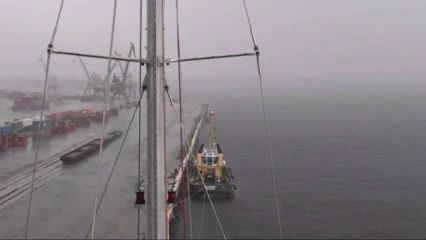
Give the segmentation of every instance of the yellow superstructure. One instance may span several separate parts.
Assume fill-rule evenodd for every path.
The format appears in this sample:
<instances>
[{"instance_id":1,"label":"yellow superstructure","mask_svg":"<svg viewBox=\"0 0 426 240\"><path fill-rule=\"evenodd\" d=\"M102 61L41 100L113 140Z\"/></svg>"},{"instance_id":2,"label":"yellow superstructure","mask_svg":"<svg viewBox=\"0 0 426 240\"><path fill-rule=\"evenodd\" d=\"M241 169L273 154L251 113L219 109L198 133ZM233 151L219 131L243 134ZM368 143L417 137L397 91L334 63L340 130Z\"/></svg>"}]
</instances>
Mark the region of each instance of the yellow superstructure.
<instances>
[{"instance_id":1,"label":"yellow superstructure","mask_svg":"<svg viewBox=\"0 0 426 240\"><path fill-rule=\"evenodd\" d=\"M194 163L189 172L191 176L189 185L191 193L197 196L202 196L206 190L207 191L219 196L232 197L236 188L232 181L233 177L231 169L227 165L221 147L215 142L215 122L214 120L215 114L210 108L208 112L208 121L209 125L208 136L208 141L206 145L201 145L196 156Z\"/></svg>"},{"instance_id":2,"label":"yellow superstructure","mask_svg":"<svg viewBox=\"0 0 426 240\"><path fill-rule=\"evenodd\" d=\"M226 167L226 163L224 159L224 155L221 151L219 146L214 143L214 147L212 149L206 148L202 148L202 152L197 154L197 161L196 163L202 177L210 176L213 177L215 182L223 182L223 168Z\"/></svg>"}]
</instances>

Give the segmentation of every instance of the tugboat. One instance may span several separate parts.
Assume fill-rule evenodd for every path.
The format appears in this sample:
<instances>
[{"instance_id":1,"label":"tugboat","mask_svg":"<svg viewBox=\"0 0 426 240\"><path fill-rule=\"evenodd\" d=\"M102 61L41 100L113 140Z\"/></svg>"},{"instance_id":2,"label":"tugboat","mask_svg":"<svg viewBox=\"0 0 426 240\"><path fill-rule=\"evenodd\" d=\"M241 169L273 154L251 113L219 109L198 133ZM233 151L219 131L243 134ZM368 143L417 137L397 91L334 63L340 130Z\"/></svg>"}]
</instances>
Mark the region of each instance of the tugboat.
<instances>
[{"instance_id":1,"label":"tugboat","mask_svg":"<svg viewBox=\"0 0 426 240\"><path fill-rule=\"evenodd\" d=\"M210 107L208 111L208 121L209 125L208 136L208 143L205 147L203 143L199 149L195 161L190 168L189 175L190 173L190 179L189 183L191 195L200 196L204 195L206 189L211 194L224 197L233 197L236 189L235 185L232 183L233 177L231 169L227 166L222 149L215 141L215 124L214 119L215 115L214 111Z\"/></svg>"}]
</instances>

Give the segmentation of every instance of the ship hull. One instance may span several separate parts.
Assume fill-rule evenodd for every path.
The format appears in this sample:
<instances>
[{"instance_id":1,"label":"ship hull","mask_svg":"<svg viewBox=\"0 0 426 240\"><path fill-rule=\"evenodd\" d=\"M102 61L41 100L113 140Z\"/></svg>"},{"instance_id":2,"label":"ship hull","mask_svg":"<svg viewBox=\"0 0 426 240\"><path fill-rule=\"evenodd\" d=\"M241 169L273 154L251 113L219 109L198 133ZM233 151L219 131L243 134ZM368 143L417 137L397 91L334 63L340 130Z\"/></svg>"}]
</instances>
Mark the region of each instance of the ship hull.
<instances>
[{"instance_id":1,"label":"ship hull","mask_svg":"<svg viewBox=\"0 0 426 240\"><path fill-rule=\"evenodd\" d=\"M190 183L189 187L191 196L193 196L197 198L199 198L203 197L207 190L210 196L217 197L232 198L235 194L235 192L234 187L232 183L217 183L213 185L208 185L207 183L205 188L202 183L203 182L198 182L196 183Z\"/></svg>"}]
</instances>

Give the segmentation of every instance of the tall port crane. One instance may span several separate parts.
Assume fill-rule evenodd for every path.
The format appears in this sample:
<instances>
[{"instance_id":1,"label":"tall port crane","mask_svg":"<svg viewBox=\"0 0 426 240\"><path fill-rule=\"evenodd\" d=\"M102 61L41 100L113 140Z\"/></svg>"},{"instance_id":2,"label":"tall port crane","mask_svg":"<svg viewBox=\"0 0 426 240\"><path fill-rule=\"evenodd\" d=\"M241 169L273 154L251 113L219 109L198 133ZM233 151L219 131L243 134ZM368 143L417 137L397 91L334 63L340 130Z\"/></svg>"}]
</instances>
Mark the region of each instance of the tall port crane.
<instances>
[{"instance_id":1,"label":"tall port crane","mask_svg":"<svg viewBox=\"0 0 426 240\"><path fill-rule=\"evenodd\" d=\"M99 96L108 95L106 88L105 83L100 75L94 72L90 74L83 60L80 56L76 57L78 58L84 71L84 72L88 79L88 82L86 86L84 91L84 95L88 95Z\"/></svg>"},{"instance_id":2,"label":"tall port crane","mask_svg":"<svg viewBox=\"0 0 426 240\"><path fill-rule=\"evenodd\" d=\"M51 97L55 96L55 97L59 96L60 92L58 82L57 84L58 79L55 75L54 77L50 78L46 91L47 91L47 95ZM46 71L46 65L42 57L40 57L39 59L39 63L40 61L43 67L43 70Z\"/></svg>"},{"instance_id":3,"label":"tall port crane","mask_svg":"<svg viewBox=\"0 0 426 240\"><path fill-rule=\"evenodd\" d=\"M129 98L133 98L132 99L136 97L136 82L132 79L134 79L133 75L129 70L126 76L126 81L125 86L129 94ZM118 63L122 76L124 76L124 73L125 71L121 62L118 62ZM116 56L121 56L120 54L116 54Z\"/></svg>"},{"instance_id":4,"label":"tall port crane","mask_svg":"<svg viewBox=\"0 0 426 240\"><path fill-rule=\"evenodd\" d=\"M125 101L126 106L130 106L130 99L132 95L135 96L136 94L134 83L131 83L131 80L132 76L129 71L129 63L131 62L126 62L126 64L123 71L123 68L120 62L118 61L122 74L122 78L121 79L114 74L112 81L112 85L110 87L110 92L112 93L111 100L111 104L113 105L115 104L115 100L119 98L121 95ZM135 48L133 43L130 43L130 49L128 54L128 58L133 57L131 56L136 57ZM114 52L116 56L122 56L118 52Z\"/></svg>"}]
</instances>

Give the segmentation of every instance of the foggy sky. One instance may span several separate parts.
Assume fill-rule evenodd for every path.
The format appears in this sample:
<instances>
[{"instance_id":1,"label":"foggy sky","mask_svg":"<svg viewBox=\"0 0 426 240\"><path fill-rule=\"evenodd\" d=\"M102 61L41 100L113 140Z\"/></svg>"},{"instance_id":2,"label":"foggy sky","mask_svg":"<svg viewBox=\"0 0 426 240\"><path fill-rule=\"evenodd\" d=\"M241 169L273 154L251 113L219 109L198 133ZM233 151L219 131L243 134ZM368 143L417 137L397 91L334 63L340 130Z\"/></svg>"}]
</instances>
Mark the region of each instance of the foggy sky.
<instances>
[{"instance_id":1,"label":"foggy sky","mask_svg":"<svg viewBox=\"0 0 426 240\"><path fill-rule=\"evenodd\" d=\"M262 64L265 76L270 81L278 81L288 78L324 78L350 76L426 76L426 1L422 0L247 0L256 37L261 50ZM41 56L46 59L46 47L50 39L60 2L59 0L0 0L0 83L6 79L21 78L26 80L43 78L43 70L37 59ZM186 57L245 52L253 50L242 2L238 0L180 0L180 11L182 56ZM59 50L74 51L108 55L113 0L66 0L54 47ZM194 81L198 79L237 79L252 78L256 76L255 63L253 58L243 58L184 64L184 76ZM131 41L138 47L139 0L119 0L114 48L126 56ZM53 55L51 74L63 79L87 80L78 61L73 61L74 57ZM166 57L176 57L175 7L174 2L169 0L166 4ZM89 70L105 74L108 62L101 60L86 60ZM168 67L167 71L170 77L176 76L174 67ZM132 69L136 72L136 65Z\"/></svg>"}]
</instances>

